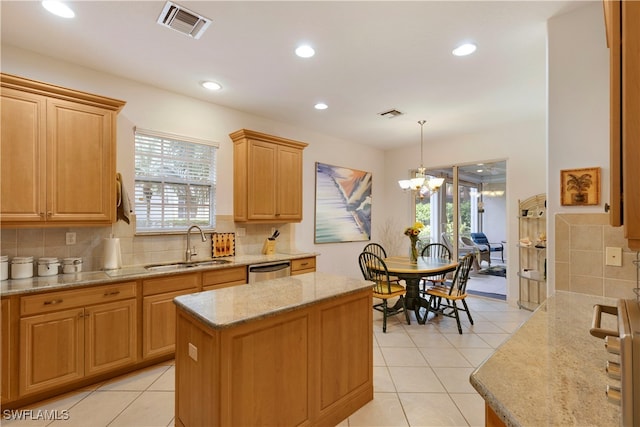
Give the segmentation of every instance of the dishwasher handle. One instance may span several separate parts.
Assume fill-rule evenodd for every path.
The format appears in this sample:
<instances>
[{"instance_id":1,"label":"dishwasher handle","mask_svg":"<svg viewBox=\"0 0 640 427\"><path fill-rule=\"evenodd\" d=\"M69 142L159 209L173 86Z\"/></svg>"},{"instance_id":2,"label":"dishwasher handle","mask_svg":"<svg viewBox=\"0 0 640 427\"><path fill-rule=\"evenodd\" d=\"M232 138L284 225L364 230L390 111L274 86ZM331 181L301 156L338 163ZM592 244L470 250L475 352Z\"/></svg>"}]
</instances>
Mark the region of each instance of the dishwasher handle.
<instances>
[{"instance_id":1,"label":"dishwasher handle","mask_svg":"<svg viewBox=\"0 0 640 427\"><path fill-rule=\"evenodd\" d=\"M276 263L264 265L259 265L249 266L249 273L264 273L276 271L288 268L290 267L290 262L282 262L280 263Z\"/></svg>"}]
</instances>

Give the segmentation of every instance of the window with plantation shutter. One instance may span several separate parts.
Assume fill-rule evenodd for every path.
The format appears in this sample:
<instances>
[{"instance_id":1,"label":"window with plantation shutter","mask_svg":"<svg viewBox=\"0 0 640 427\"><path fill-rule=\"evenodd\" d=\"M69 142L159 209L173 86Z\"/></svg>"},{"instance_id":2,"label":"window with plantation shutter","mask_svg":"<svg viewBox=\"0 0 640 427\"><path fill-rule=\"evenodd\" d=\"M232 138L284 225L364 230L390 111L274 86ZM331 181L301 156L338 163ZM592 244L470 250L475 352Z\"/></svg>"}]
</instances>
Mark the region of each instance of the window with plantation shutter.
<instances>
[{"instance_id":1,"label":"window with plantation shutter","mask_svg":"<svg viewBox=\"0 0 640 427\"><path fill-rule=\"evenodd\" d=\"M135 129L135 198L136 232L169 232L184 231L191 225L198 225L204 229L215 229L216 159L217 144L210 142L152 131Z\"/></svg>"}]
</instances>

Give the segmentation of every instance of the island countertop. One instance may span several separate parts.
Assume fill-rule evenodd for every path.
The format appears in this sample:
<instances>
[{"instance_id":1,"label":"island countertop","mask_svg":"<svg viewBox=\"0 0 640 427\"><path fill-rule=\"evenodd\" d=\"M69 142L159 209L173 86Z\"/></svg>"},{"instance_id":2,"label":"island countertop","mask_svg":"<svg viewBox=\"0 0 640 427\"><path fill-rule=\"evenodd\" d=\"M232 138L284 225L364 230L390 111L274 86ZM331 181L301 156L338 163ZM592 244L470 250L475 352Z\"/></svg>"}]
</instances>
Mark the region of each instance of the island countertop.
<instances>
[{"instance_id":1,"label":"island countertop","mask_svg":"<svg viewBox=\"0 0 640 427\"><path fill-rule=\"evenodd\" d=\"M339 297L371 287L372 283L362 279L358 279L324 273L316 272L253 283L180 296L174 299L175 304L213 329L221 329L229 327L245 322L301 308L321 301Z\"/></svg>"},{"instance_id":2,"label":"island countertop","mask_svg":"<svg viewBox=\"0 0 640 427\"><path fill-rule=\"evenodd\" d=\"M612 382L605 373L605 364L608 358L603 340L589 335L594 304L616 305L615 299L559 291L544 302L528 320L479 367L471 374L470 382L500 419L508 426L537 426L542 425L565 426L617 426L620 422L620 411L619 406L609 403L605 394L606 385ZM602 315L603 327L617 329L614 316Z\"/></svg>"}]
</instances>

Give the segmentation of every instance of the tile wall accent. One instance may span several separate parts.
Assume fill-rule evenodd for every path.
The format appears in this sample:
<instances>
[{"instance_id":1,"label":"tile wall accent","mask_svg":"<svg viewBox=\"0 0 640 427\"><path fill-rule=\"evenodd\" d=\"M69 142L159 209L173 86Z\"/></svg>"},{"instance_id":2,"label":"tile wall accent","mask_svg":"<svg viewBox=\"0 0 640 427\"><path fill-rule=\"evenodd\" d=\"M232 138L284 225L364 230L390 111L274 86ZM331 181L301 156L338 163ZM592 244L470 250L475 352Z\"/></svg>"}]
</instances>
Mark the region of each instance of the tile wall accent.
<instances>
[{"instance_id":1,"label":"tile wall accent","mask_svg":"<svg viewBox=\"0 0 640 427\"><path fill-rule=\"evenodd\" d=\"M183 261L186 248L186 234L168 235L135 236L134 215L132 225L121 221L107 227L78 227L58 228L0 229L0 254L8 255L10 259L16 256L33 256L35 261L41 257L56 257L60 259L68 257L83 257L83 271L96 271L102 269L104 257L104 239L112 235L120 239L123 266L133 266L164 262ZM265 239L270 235L273 227L277 228L281 233L277 240L276 252L292 253L292 228L290 224L242 224L233 222L233 216L217 216L217 232L236 232L236 255L260 254ZM197 254L194 259L210 258L212 254L211 233L205 233L208 241L202 242L197 232L193 231L191 239L192 246L196 246ZM66 232L76 232L76 245L66 245ZM243 237L238 237L237 232L240 227L245 228L247 234Z\"/></svg>"},{"instance_id":2,"label":"tile wall accent","mask_svg":"<svg viewBox=\"0 0 640 427\"><path fill-rule=\"evenodd\" d=\"M637 268L632 262L638 255L635 251L631 251L627 246L622 227L613 227L609 225L609 218L607 214L555 214L555 289L616 298L632 298L636 296L631 290L636 286L637 274ZM605 247L622 247L622 267L605 265Z\"/></svg>"}]
</instances>

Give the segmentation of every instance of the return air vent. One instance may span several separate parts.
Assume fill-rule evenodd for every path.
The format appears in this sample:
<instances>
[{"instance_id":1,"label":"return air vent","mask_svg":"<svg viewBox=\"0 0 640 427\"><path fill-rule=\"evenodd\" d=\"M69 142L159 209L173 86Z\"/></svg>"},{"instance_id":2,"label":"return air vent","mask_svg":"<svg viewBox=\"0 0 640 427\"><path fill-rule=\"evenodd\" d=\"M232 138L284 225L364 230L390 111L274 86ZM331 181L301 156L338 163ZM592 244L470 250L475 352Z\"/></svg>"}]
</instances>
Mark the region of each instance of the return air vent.
<instances>
[{"instance_id":1,"label":"return air vent","mask_svg":"<svg viewBox=\"0 0 640 427\"><path fill-rule=\"evenodd\" d=\"M378 114L382 117L389 118L393 118L398 116L403 115L403 113L395 109L394 109L379 113Z\"/></svg>"},{"instance_id":2,"label":"return air vent","mask_svg":"<svg viewBox=\"0 0 640 427\"><path fill-rule=\"evenodd\" d=\"M196 39L200 38L203 33L211 23L211 20L195 13L181 6L171 2L167 2L164 7L157 21L159 24L180 32Z\"/></svg>"}]
</instances>

